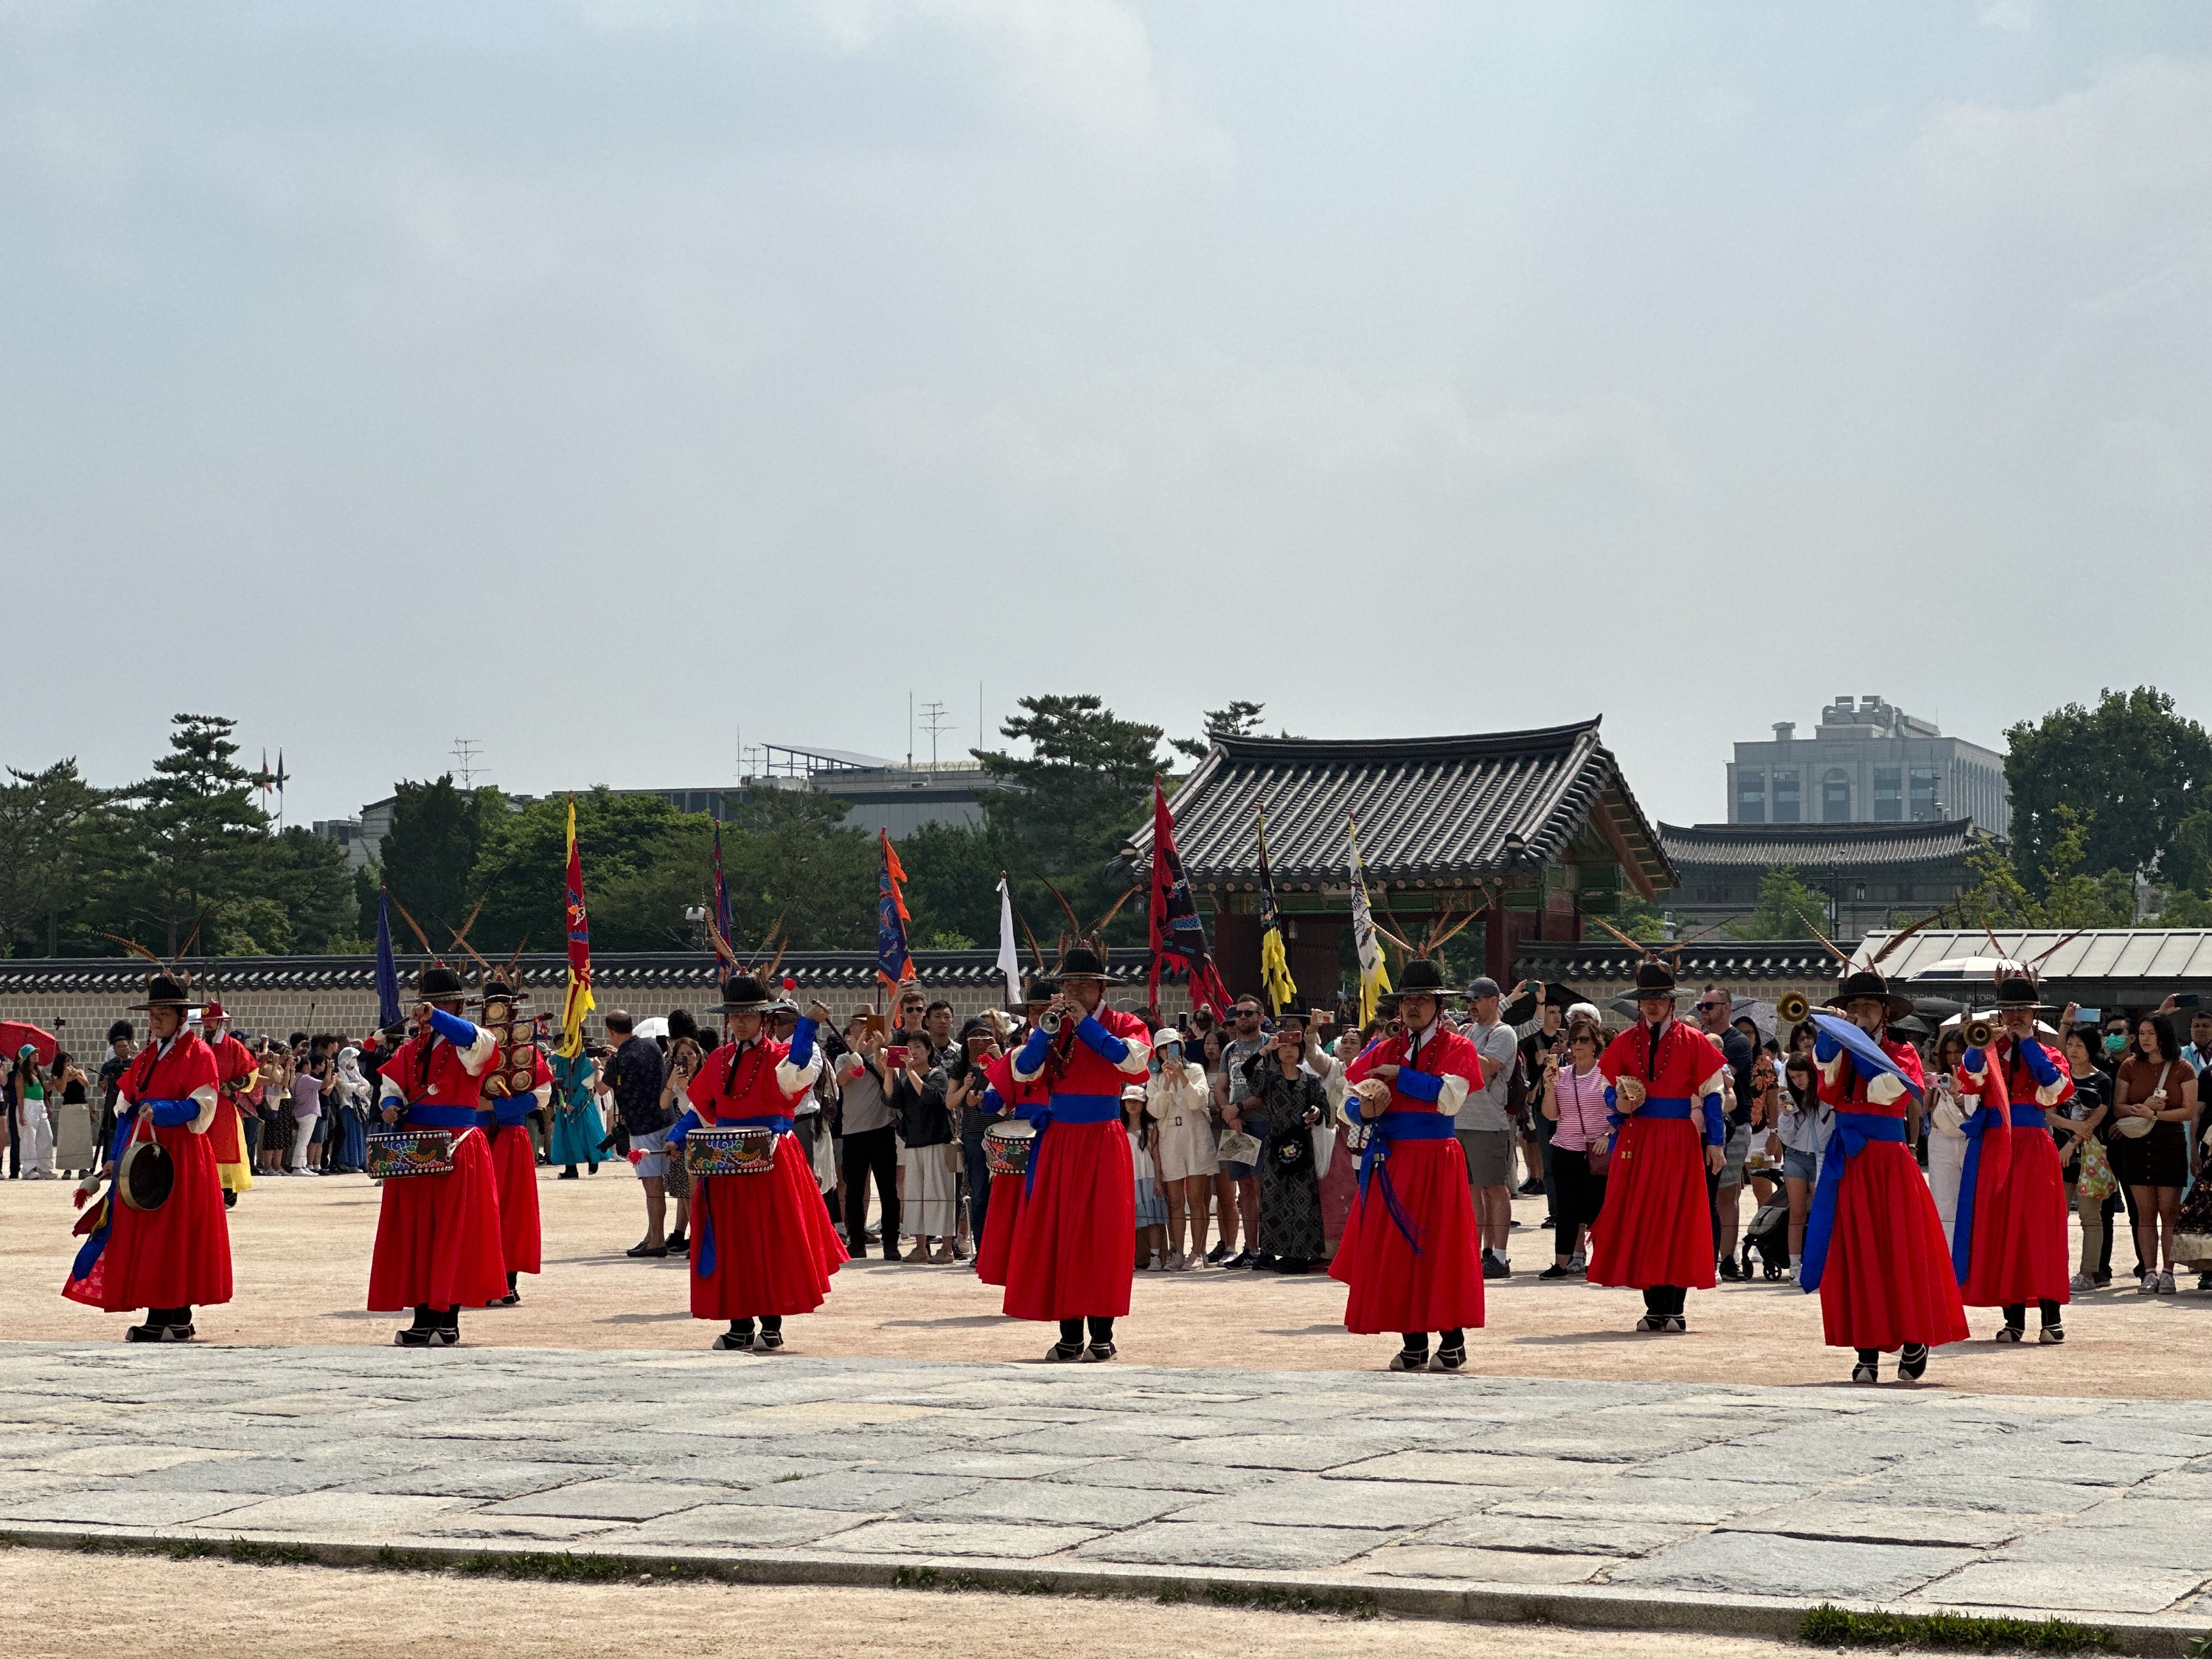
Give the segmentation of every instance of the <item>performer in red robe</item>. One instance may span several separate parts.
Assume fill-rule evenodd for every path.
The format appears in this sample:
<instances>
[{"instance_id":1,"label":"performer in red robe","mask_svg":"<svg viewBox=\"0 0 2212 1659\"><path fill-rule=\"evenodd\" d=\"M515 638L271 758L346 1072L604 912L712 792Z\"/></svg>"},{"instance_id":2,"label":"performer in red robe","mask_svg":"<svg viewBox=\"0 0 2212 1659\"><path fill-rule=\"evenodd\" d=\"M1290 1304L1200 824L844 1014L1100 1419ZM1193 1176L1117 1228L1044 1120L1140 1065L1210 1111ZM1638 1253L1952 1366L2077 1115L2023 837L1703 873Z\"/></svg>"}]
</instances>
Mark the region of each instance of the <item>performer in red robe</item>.
<instances>
[{"instance_id":1,"label":"performer in red robe","mask_svg":"<svg viewBox=\"0 0 2212 1659\"><path fill-rule=\"evenodd\" d=\"M435 963L420 973L414 1021L418 1034L398 1048L380 1070L381 1115L385 1125L447 1130L453 1137L451 1171L384 1178L367 1305L374 1312L414 1308L414 1323L394 1336L398 1346L452 1346L458 1341L460 1306L483 1306L502 1296L506 1285L495 1175L485 1136L477 1126L482 1081L497 1053L495 1036L461 1017L465 988L454 970Z\"/></svg>"},{"instance_id":2,"label":"performer in red robe","mask_svg":"<svg viewBox=\"0 0 2212 1659\"><path fill-rule=\"evenodd\" d=\"M207 1139L218 1170L226 1207L234 1206L239 1194L252 1188L252 1163L244 1133L240 1097L252 1087L258 1075L258 1063L244 1042L226 1030L228 1017L219 1000L210 1000L202 1011L201 1037L210 1051L218 1073L216 1115Z\"/></svg>"},{"instance_id":3,"label":"performer in red robe","mask_svg":"<svg viewBox=\"0 0 2212 1659\"><path fill-rule=\"evenodd\" d=\"M1674 1019L1675 979L1666 963L1652 957L1638 967L1636 998L1640 1022L1613 1040L1599 1060L1609 1108L1621 1121L1608 1162L1607 1190L1600 1216L1591 1228L1589 1282L1642 1289L1646 1308L1637 1330L1685 1332L1687 1288L1712 1288L1717 1282L1711 1198L1705 1176L1723 1167L1726 1132L1722 1102L1725 1060L1716 1041Z\"/></svg>"},{"instance_id":4,"label":"performer in red robe","mask_svg":"<svg viewBox=\"0 0 2212 1659\"><path fill-rule=\"evenodd\" d=\"M1060 1335L1045 1358L1054 1362L1110 1360L1115 1356L1114 1319L1129 1311L1135 1220L1133 1165L1121 1115L1121 1091L1149 1071L1150 1031L1139 1017L1106 1006L1103 992L1113 981L1097 951L1076 945L1062 958L1060 991L1014 1059L1010 1075L1016 1084L1042 1083L1049 1097L1043 1107L1028 1109L1036 1127L1001 1306L1012 1318L1057 1322Z\"/></svg>"},{"instance_id":5,"label":"performer in red robe","mask_svg":"<svg viewBox=\"0 0 2212 1659\"><path fill-rule=\"evenodd\" d=\"M793 1105L811 1090L823 1062L817 1035L830 1010L817 1000L797 1022L788 1045L763 1032L763 1018L777 1006L777 999L751 974L733 973L723 990L726 1042L705 1058L692 1079L687 1093L702 1126L769 1130L774 1136L773 1163L760 1172L707 1176L694 1169L690 1241L691 1316L729 1322L712 1345L718 1351L750 1351L757 1346L765 1352L783 1347L782 1317L812 1311L828 1297L831 1277L849 1257L823 1200L804 1149L793 1136ZM689 1123L684 1138L671 1131L672 1152L684 1157Z\"/></svg>"},{"instance_id":6,"label":"performer in red robe","mask_svg":"<svg viewBox=\"0 0 2212 1659\"><path fill-rule=\"evenodd\" d=\"M1456 1371L1466 1364L1465 1330L1483 1327L1486 1316L1478 1231L1464 1156L1455 1135L1455 1115L1469 1092L1484 1085L1481 1060L1474 1041L1438 1024L1445 989L1439 964L1425 957L1406 963L1397 989L1397 1019L1405 1034L1380 1039L1350 1062L1345 1078L1367 1133L1358 1166L1358 1192L1329 1273L1349 1286L1345 1320L1346 1330L1363 1334L1398 1332L1402 1346L1389 1364L1393 1371L1429 1370L1429 1332L1437 1333L1437 1368Z\"/></svg>"},{"instance_id":7,"label":"performer in red robe","mask_svg":"<svg viewBox=\"0 0 2212 1659\"><path fill-rule=\"evenodd\" d=\"M1923 1067L1915 1049L1886 1036L1887 1026L1912 1014L1912 1004L1872 969L1850 974L1830 1006L1842 1011L1895 1069L1884 1070L1848 1049L1825 1028L1816 1036L1814 1054L1819 1098L1834 1109L1833 1127L1808 1220L1799 1283L1820 1296L1826 1344L1855 1348L1854 1382L1876 1382L1880 1352L1899 1350L1899 1378L1917 1382L1927 1370L1929 1346L1964 1340L1969 1332L1934 1199L1905 1138L1905 1103L1923 1088Z\"/></svg>"},{"instance_id":8,"label":"performer in red robe","mask_svg":"<svg viewBox=\"0 0 2212 1659\"><path fill-rule=\"evenodd\" d=\"M1970 1255L1959 1273L1966 1304L2001 1306L2005 1319L1995 1340L2014 1344L2024 1340L2027 1302L2039 1304L2041 1343L2063 1342L2063 1307L2069 1299L2068 1242L2069 1202L2055 1142L2046 1127L2046 1110L2071 1100L2075 1088L2062 1049L2038 1036L2036 1014L2042 1008L2034 979L2026 969L2014 965L1999 976L1997 1032L1989 1048L1969 1048L1960 1070L1962 1092L1979 1097L1984 1110L2003 1109L2009 1130L2009 1153L2001 1182L1993 1190L1985 1176L1977 1182L1974 1224L1966 1226L1967 1184L1963 1178L1954 1242L1969 1241ZM1973 1146L1969 1146L1967 1175L1975 1175Z\"/></svg>"},{"instance_id":9,"label":"performer in red robe","mask_svg":"<svg viewBox=\"0 0 2212 1659\"><path fill-rule=\"evenodd\" d=\"M110 1313L146 1308L147 1320L125 1333L135 1342L185 1341L195 1336L194 1307L228 1303L233 1291L232 1264L222 1192L208 1135L219 1111L217 1064L206 1044L184 1024L191 992L178 976L156 973L147 981L149 1040L119 1079L114 1137L108 1150L109 1190L76 1228L89 1235L74 1262L64 1296ZM132 1142L153 1140L167 1154L173 1176L166 1200L151 1209L133 1209L122 1199L120 1168ZM79 1186L86 1196L97 1186L97 1176Z\"/></svg>"},{"instance_id":10,"label":"performer in red robe","mask_svg":"<svg viewBox=\"0 0 2212 1659\"><path fill-rule=\"evenodd\" d=\"M1026 1174L992 1174L984 1209L986 1225L976 1243L975 1270L981 1281L1003 1288L1026 1191ZM1035 1127L1049 1102L1049 1092L1042 1078L1018 1083L1013 1077L1014 1052L1008 1051L990 1060L985 1067L987 1087L980 1110L985 1118L987 1152L991 1128L1016 1121ZM1032 976L1027 994L1028 1015L1032 1029L1060 991L1059 981L1042 975Z\"/></svg>"},{"instance_id":11,"label":"performer in red robe","mask_svg":"<svg viewBox=\"0 0 2212 1659\"><path fill-rule=\"evenodd\" d=\"M535 1148L528 1122L531 1115L544 1108L551 1096L552 1073L543 1050L530 1043L531 1087L526 1091L487 1096L477 1121L489 1146L496 1191L507 1292L485 1304L493 1308L519 1304L519 1274L542 1273L542 1237ZM513 1001L519 994L503 982L495 981L486 986L485 997L503 996ZM495 1074L507 1071L506 1056L501 1055L490 1068ZM520 1033L528 1029L518 1023L514 1030Z\"/></svg>"}]
</instances>

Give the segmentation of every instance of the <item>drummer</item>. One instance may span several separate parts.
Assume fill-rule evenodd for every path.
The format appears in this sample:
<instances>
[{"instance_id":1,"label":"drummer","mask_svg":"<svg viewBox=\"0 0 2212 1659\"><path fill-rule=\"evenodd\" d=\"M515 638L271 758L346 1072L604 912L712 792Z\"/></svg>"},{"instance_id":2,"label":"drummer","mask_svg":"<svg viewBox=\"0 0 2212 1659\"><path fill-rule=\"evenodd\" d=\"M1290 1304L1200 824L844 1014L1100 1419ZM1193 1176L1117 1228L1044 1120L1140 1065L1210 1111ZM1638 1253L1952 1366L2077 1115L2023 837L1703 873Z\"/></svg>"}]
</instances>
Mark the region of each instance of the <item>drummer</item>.
<instances>
[{"instance_id":1,"label":"drummer","mask_svg":"<svg viewBox=\"0 0 2212 1659\"><path fill-rule=\"evenodd\" d=\"M208 1132L217 1118L219 1080L216 1060L205 1043L185 1025L190 991L181 978L166 973L151 975L146 984L149 1040L119 1079L116 1129L108 1155L109 1193L87 1220L97 1220L73 1265L64 1296L111 1313L146 1308L146 1321L126 1330L133 1342L178 1342L194 1338L193 1307L228 1303L233 1291L232 1267L223 1194ZM165 1194L139 1188L127 1160L131 1147L149 1142L167 1155L171 1177ZM96 1176L78 1188L82 1194L96 1185ZM134 1207L125 1190L147 1208Z\"/></svg>"}]
</instances>

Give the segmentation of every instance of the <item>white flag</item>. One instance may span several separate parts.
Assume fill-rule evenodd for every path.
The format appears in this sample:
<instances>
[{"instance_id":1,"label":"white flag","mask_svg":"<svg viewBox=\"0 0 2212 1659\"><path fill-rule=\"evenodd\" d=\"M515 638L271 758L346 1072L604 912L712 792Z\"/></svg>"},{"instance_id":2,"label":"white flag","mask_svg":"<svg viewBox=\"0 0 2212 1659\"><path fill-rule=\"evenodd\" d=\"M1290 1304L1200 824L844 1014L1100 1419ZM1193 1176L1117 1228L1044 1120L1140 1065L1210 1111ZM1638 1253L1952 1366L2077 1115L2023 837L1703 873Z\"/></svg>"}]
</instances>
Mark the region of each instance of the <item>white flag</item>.
<instances>
[{"instance_id":1,"label":"white flag","mask_svg":"<svg viewBox=\"0 0 2212 1659\"><path fill-rule=\"evenodd\" d=\"M1020 960L1016 943L1014 918L1007 878L1003 872L997 889L1001 900L999 951L996 966L1006 980L1006 1003L1008 1007L1020 1006Z\"/></svg>"}]
</instances>

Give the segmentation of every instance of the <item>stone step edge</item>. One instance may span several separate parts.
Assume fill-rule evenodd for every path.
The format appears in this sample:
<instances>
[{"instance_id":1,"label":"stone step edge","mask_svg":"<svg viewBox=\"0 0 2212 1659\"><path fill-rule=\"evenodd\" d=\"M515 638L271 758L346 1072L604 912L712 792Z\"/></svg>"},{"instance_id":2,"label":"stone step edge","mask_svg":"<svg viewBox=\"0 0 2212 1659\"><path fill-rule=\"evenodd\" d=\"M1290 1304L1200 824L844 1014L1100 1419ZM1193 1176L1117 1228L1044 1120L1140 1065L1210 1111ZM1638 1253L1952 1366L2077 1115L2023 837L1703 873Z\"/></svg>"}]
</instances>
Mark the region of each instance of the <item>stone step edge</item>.
<instances>
[{"instance_id":1,"label":"stone step edge","mask_svg":"<svg viewBox=\"0 0 2212 1659\"><path fill-rule=\"evenodd\" d=\"M376 1544L269 1534L218 1538L207 1534L112 1528L0 1528L0 1547L221 1558L240 1544L249 1562L436 1572L500 1556L550 1561L564 1557L617 1560L642 1576L658 1572L735 1584L988 1592L1146 1600L1346 1614L1374 1613L1452 1622L1553 1624L1582 1628L1741 1635L1796 1641L1805 1613L1824 1603L1856 1613L2060 1618L2110 1636L2120 1653L2185 1659L2212 1629L2212 1620L2172 1615L2119 1619L2083 1612L1723 1595L1689 1591L1655 1592L1601 1585L1425 1584L1394 1578L1124 1564L1042 1564L959 1557L864 1558L791 1552L730 1550L546 1549L533 1540Z\"/></svg>"}]
</instances>

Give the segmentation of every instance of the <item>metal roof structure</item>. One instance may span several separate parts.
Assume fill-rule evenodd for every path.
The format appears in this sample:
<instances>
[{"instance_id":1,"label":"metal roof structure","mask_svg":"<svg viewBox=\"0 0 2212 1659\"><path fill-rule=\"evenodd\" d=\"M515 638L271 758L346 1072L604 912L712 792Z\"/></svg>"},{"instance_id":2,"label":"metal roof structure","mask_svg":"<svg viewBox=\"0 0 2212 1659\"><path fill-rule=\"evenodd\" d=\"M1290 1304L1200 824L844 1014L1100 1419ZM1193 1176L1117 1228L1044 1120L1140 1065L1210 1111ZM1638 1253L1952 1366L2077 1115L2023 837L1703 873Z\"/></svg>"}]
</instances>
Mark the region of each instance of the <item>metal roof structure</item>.
<instances>
[{"instance_id":1,"label":"metal roof structure","mask_svg":"<svg viewBox=\"0 0 2212 1659\"><path fill-rule=\"evenodd\" d=\"M1677 867L1726 866L1765 868L1785 865L1820 870L1849 867L1945 863L1959 860L1987 841L1969 818L1917 823L1849 823L1795 824L1736 824L1659 825L1659 841L1668 858Z\"/></svg>"},{"instance_id":2,"label":"metal roof structure","mask_svg":"<svg viewBox=\"0 0 2212 1659\"><path fill-rule=\"evenodd\" d=\"M374 990L374 957L368 956L306 957L189 958L183 964L198 990L217 995L244 990ZM0 958L0 994L135 993L143 988L147 966L137 958L120 957ZM715 957L709 952L596 954L592 963L594 989L603 991L689 987L711 993L719 982ZM868 991L876 985L875 955L871 951L790 951L784 956L779 973L794 978L800 991ZM922 988L997 987L1001 984L994 950L924 951L911 953ZM520 974L526 988L562 986L566 974L566 956L532 952L521 959ZM1125 981L1141 983L1149 968L1149 952L1140 948L1114 951L1111 965ZM402 999L419 951L401 957Z\"/></svg>"},{"instance_id":3,"label":"metal roof structure","mask_svg":"<svg viewBox=\"0 0 2212 1659\"><path fill-rule=\"evenodd\" d=\"M1881 970L1894 979L1911 981L1917 970L1949 959L1996 954L2032 963L2048 951L2037 969L2042 978L2055 981L2119 984L2133 981L2163 991L2186 981L2212 982L2212 929L2119 929L2081 931L1996 929L1994 949L1989 934L1978 929L1929 929L1913 934L1883 963ZM1892 935L1876 931L1863 939L1853 957L1855 965L1868 962Z\"/></svg>"},{"instance_id":4,"label":"metal roof structure","mask_svg":"<svg viewBox=\"0 0 2212 1659\"><path fill-rule=\"evenodd\" d=\"M1177 844L1188 878L1200 886L1236 885L1257 880L1256 816L1266 811L1271 870L1278 884L1342 884L1348 877L1347 817L1357 823L1361 857L1370 881L1395 886L1450 884L1536 870L1556 860L1586 823L1595 827L1644 898L1675 884L1674 871L1593 720L1540 730L1419 738L1353 740L1220 736L1170 802ZM1129 842L1128 861L1139 872L1150 868L1150 822Z\"/></svg>"}]
</instances>

